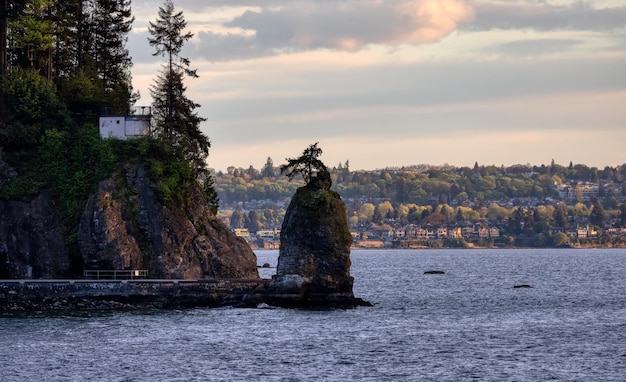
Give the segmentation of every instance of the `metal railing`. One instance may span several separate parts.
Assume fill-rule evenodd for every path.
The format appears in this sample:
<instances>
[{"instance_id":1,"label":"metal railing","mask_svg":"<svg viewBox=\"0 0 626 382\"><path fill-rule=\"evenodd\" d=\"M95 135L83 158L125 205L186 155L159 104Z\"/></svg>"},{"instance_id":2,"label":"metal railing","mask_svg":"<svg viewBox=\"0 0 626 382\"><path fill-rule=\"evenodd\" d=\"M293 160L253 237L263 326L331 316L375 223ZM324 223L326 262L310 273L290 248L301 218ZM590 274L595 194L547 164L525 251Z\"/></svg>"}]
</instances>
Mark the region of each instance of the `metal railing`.
<instances>
[{"instance_id":1,"label":"metal railing","mask_svg":"<svg viewBox=\"0 0 626 382\"><path fill-rule=\"evenodd\" d=\"M100 280L118 280L141 279L146 279L148 274L148 270L85 270L83 275L85 279Z\"/></svg>"}]
</instances>

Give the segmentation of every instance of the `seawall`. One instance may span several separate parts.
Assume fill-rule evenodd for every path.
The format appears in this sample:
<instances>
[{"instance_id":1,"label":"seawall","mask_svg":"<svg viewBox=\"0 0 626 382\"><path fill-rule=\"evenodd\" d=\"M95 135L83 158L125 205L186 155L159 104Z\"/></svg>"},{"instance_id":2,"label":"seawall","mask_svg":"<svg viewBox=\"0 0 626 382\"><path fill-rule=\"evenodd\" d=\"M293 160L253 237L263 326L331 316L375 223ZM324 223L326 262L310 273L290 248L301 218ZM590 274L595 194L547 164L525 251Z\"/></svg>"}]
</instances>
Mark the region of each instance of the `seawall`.
<instances>
[{"instance_id":1,"label":"seawall","mask_svg":"<svg viewBox=\"0 0 626 382\"><path fill-rule=\"evenodd\" d=\"M227 295L239 289L246 289L269 283L268 279L213 279L191 280L76 280L23 280L0 280L0 310L7 311L85 309L129 309L212 307L222 306Z\"/></svg>"}]
</instances>

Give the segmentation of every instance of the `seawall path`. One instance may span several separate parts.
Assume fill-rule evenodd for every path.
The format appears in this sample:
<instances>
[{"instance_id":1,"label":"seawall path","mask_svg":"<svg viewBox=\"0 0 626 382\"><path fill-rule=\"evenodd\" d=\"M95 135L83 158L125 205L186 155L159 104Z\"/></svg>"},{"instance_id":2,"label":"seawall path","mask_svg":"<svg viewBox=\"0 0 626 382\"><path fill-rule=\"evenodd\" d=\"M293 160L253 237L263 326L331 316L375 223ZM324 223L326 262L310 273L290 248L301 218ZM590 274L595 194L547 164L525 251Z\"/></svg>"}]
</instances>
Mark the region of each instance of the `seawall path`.
<instances>
[{"instance_id":1,"label":"seawall path","mask_svg":"<svg viewBox=\"0 0 626 382\"><path fill-rule=\"evenodd\" d=\"M253 288L271 281L267 279L209 279L187 280L155 279L127 280L65 280L22 279L18 280L0 280L0 311L61 310L84 309L118 309L123 310L163 308L215 307L223 305L224 299L235 290Z\"/></svg>"}]
</instances>

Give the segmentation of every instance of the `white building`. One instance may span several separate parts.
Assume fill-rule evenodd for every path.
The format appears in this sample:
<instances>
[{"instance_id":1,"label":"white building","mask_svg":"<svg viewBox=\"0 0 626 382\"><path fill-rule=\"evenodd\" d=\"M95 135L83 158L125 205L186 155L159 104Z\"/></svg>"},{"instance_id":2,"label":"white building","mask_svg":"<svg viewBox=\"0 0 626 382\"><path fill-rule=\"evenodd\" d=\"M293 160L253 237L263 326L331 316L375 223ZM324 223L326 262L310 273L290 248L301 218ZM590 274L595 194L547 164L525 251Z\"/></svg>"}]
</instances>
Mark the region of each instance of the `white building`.
<instances>
[{"instance_id":1,"label":"white building","mask_svg":"<svg viewBox=\"0 0 626 382\"><path fill-rule=\"evenodd\" d=\"M151 120L151 107L132 107L129 116L101 116L99 119L99 129L101 138L105 139L110 138L115 138L123 140L146 136L150 134Z\"/></svg>"}]
</instances>

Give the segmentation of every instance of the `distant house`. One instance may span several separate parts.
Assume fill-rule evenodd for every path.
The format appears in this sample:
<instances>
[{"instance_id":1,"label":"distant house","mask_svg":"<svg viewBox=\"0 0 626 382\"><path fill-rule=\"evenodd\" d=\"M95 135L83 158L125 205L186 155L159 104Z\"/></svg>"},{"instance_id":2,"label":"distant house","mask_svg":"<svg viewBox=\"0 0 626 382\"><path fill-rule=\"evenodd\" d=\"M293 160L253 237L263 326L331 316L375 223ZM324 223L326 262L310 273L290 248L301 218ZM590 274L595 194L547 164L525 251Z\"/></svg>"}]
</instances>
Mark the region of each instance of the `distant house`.
<instances>
[{"instance_id":1,"label":"distant house","mask_svg":"<svg viewBox=\"0 0 626 382\"><path fill-rule=\"evenodd\" d=\"M456 227L448 230L448 234L449 238L456 239L462 238L463 236L462 230L461 227Z\"/></svg>"},{"instance_id":2,"label":"distant house","mask_svg":"<svg viewBox=\"0 0 626 382\"><path fill-rule=\"evenodd\" d=\"M419 228L416 233L416 238L419 239L428 239L428 231L426 230L427 229Z\"/></svg>"},{"instance_id":3,"label":"distant house","mask_svg":"<svg viewBox=\"0 0 626 382\"><path fill-rule=\"evenodd\" d=\"M275 229L271 230L261 230L256 233L257 237L264 240L271 240L280 238L280 229Z\"/></svg>"},{"instance_id":4,"label":"distant house","mask_svg":"<svg viewBox=\"0 0 626 382\"><path fill-rule=\"evenodd\" d=\"M463 238L470 238L474 237L474 228L469 226L467 226L462 228L462 234ZM477 232L476 235L477 237Z\"/></svg>"},{"instance_id":5,"label":"distant house","mask_svg":"<svg viewBox=\"0 0 626 382\"><path fill-rule=\"evenodd\" d=\"M146 136L150 134L151 126L151 107L132 107L128 116L110 115L103 115L99 117L99 129L101 138L105 139L110 138L115 138L123 140Z\"/></svg>"},{"instance_id":6,"label":"distant house","mask_svg":"<svg viewBox=\"0 0 626 382\"><path fill-rule=\"evenodd\" d=\"M448 236L448 231L447 227L438 227L437 230L436 234L437 238L447 238Z\"/></svg>"},{"instance_id":7,"label":"distant house","mask_svg":"<svg viewBox=\"0 0 626 382\"><path fill-rule=\"evenodd\" d=\"M488 228L481 227L478 231L478 237L481 238L489 238L489 230Z\"/></svg>"},{"instance_id":8,"label":"distant house","mask_svg":"<svg viewBox=\"0 0 626 382\"><path fill-rule=\"evenodd\" d=\"M233 231L237 237L241 237L247 239L250 237L250 234L248 229L246 228L234 228Z\"/></svg>"}]
</instances>

